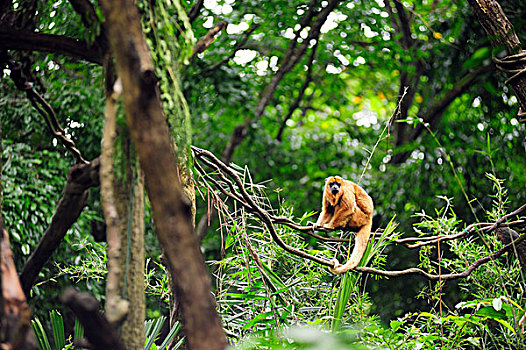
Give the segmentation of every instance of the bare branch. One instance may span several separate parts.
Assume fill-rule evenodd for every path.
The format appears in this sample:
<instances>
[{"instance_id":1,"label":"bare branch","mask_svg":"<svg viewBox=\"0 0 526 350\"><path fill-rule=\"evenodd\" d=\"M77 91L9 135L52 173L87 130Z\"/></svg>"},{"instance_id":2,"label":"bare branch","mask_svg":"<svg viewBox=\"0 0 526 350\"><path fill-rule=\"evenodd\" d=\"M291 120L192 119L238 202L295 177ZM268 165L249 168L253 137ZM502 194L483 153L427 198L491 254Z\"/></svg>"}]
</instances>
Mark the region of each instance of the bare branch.
<instances>
[{"instance_id":1,"label":"bare branch","mask_svg":"<svg viewBox=\"0 0 526 350\"><path fill-rule=\"evenodd\" d=\"M287 121L291 118L294 112L299 106L309 85L313 81L312 75L313 63L316 51L318 45L318 41L316 41L315 45L312 47L310 56L307 64L308 68L305 80L299 92L297 97L293 103L290 107L288 112L282 122L279 130L275 139L281 142L282 140L282 135L286 126Z\"/></svg>"},{"instance_id":2,"label":"bare branch","mask_svg":"<svg viewBox=\"0 0 526 350\"><path fill-rule=\"evenodd\" d=\"M247 209L254 213L264 223L273 239L281 248L290 253L313 261L325 266L331 267L335 264L326 258L315 256L288 245L280 238L272 222L271 215L265 210L261 208L253 201L252 197L248 194L244 188L241 180L235 172L218 159L209 151L192 146L195 157L207 164L212 165L232 179L236 185L240 193L235 197L239 197L243 200L240 203L244 205ZM207 176L207 174L203 174L202 175Z\"/></svg>"},{"instance_id":3,"label":"bare branch","mask_svg":"<svg viewBox=\"0 0 526 350\"><path fill-rule=\"evenodd\" d=\"M49 226L35 249L26 263L20 275L21 285L27 297L39 273L45 264L62 241L68 229L75 223L83 209L88 193L88 189L98 185L99 177L99 160L98 158L87 164L78 164L72 167L68 172L66 184L63 193L63 195L58 204Z\"/></svg>"},{"instance_id":4,"label":"bare branch","mask_svg":"<svg viewBox=\"0 0 526 350\"><path fill-rule=\"evenodd\" d=\"M53 109L38 92L34 88L33 84L27 81L22 74L22 65L11 59L7 59L6 61L11 71L10 75L17 88L22 91L25 92L27 97L38 112L43 116L48 128L54 137L59 139L66 149L73 153L77 163L88 163L82 156L81 152L76 147L75 143L68 137L66 135L64 131L58 122L56 115Z\"/></svg>"},{"instance_id":5,"label":"bare branch","mask_svg":"<svg viewBox=\"0 0 526 350\"><path fill-rule=\"evenodd\" d=\"M405 49L408 49L413 46L415 42L412 38L412 35L410 27L409 19L405 10L404 6L400 0L394 0L396 10L397 10L399 20L401 25L400 28L402 35L402 44Z\"/></svg>"},{"instance_id":6,"label":"bare branch","mask_svg":"<svg viewBox=\"0 0 526 350\"><path fill-rule=\"evenodd\" d=\"M430 280L450 280L468 277L473 271L482 265L499 257L511 249L516 245L518 245L526 239L526 234L522 234L519 238L508 244L496 252L477 260L470 265L467 269L460 273L444 274L436 275L438 274L431 274L418 268L413 268L397 271L385 271L367 267L356 267L355 270L361 272L369 273L389 277L396 277L415 274L423 276Z\"/></svg>"},{"instance_id":7,"label":"bare branch","mask_svg":"<svg viewBox=\"0 0 526 350\"><path fill-rule=\"evenodd\" d=\"M197 18L204 3L204 0L197 0L197 1L191 8L188 14L188 16L190 23L194 22Z\"/></svg>"},{"instance_id":8,"label":"bare branch","mask_svg":"<svg viewBox=\"0 0 526 350\"><path fill-rule=\"evenodd\" d=\"M0 50L20 50L45 52L67 56L87 61L99 65L103 65L103 55L96 46L89 46L85 41L65 36L16 30L8 28L0 28Z\"/></svg>"},{"instance_id":9,"label":"bare branch","mask_svg":"<svg viewBox=\"0 0 526 350\"><path fill-rule=\"evenodd\" d=\"M194 47L192 58L199 53L201 53L207 49L212 43L215 39L216 35L226 27L226 22L222 21L220 21L212 28L201 38L199 40Z\"/></svg>"},{"instance_id":10,"label":"bare branch","mask_svg":"<svg viewBox=\"0 0 526 350\"><path fill-rule=\"evenodd\" d=\"M91 346L96 350L104 350L108 349L121 350L126 350L116 330L99 310L99 303L93 296L86 292L78 292L71 288L63 292L60 298L62 302L72 310L84 328L85 335Z\"/></svg>"}]
</instances>

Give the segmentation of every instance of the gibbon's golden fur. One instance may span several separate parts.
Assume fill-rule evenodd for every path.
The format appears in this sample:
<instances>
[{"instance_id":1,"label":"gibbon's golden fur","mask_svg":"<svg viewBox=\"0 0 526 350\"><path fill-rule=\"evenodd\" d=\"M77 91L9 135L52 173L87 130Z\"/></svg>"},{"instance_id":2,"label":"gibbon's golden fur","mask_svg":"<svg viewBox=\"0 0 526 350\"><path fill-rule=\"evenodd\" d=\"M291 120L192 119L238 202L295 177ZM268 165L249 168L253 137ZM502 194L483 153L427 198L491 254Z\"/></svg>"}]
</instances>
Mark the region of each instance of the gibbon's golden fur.
<instances>
[{"instance_id":1,"label":"gibbon's golden fur","mask_svg":"<svg viewBox=\"0 0 526 350\"><path fill-rule=\"evenodd\" d=\"M348 261L343 266L334 258L335 266L329 270L336 274L341 274L355 268L359 263L366 249L372 226L372 220L374 208L372 198L359 186L351 181L345 180L338 176L333 176L325 179L325 184L322 202L322 210L315 226L331 229L345 229L358 230L355 240L355 245L352 253Z\"/></svg>"}]
</instances>

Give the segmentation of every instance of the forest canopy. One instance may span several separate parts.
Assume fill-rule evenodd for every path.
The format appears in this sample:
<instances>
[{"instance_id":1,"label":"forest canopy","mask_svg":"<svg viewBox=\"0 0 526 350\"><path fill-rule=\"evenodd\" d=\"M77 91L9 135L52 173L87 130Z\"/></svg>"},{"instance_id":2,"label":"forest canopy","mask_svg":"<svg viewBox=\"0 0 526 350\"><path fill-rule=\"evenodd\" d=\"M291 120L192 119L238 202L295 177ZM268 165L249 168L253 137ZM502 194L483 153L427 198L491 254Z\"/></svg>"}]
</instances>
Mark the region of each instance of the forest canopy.
<instances>
[{"instance_id":1,"label":"forest canopy","mask_svg":"<svg viewBox=\"0 0 526 350\"><path fill-rule=\"evenodd\" d=\"M373 348L412 349L517 349L525 347L526 181L525 155L526 89L526 3L518 0L436 1L365 0L253 1L229 0L79 0L59 1L13 0L0 3L1 228L0 345L2 349L225 349L362 349ZM350 219L330 220L343 200L326 205L334 175L354 183L339 182L332 195L348 191ZM349 259L360 263L346 272L337 268ZM352 250L362 247L358 261ZM360 203L370 195L373 205Z\"/></svg>"}]
</instances>

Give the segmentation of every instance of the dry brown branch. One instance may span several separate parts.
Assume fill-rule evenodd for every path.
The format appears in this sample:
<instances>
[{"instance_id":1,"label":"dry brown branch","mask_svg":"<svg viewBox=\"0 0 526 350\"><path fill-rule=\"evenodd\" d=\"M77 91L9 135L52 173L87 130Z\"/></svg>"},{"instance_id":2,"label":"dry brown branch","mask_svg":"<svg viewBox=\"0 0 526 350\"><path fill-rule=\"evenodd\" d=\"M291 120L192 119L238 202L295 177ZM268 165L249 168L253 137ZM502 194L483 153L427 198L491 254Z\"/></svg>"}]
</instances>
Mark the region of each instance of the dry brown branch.
<instances>
[{"instance_id":1,"label":"dry brown branch","mask_svg":"<svg viewBox=\"0 0 526 350\"><path fill-rule=\"evenodd\" d=\"M215 39L218 34L227 26L226 22L222 21L220 21L212 28L202 37L199 40L194 47L192 58L196 55L205 51L212 43Z\"/></svg>"},{"instance_id":2,"label":"dry brown branch","mask_svg":"<svg viewBox=\"0 0 526 350\"><path fill-rule=\"evenodd\" d=\"M103 53L99 51L99 48L95 46L89 46L85 41L74 38L58 35L12 29L10 28L0 28L0 50L38 51L43 52L62 55L71 57L100 65L103 63Z\"/></svg>"},{"instance_id":3,"label":"dry brown branch","mask_svg":"<svg viewBox=\"0 0 526 350\"><path fill-rule=\"evenodd\" d=\"M200 175L212 184L214 189L219 191L228 198L234 200L243 207L246 211L255 215L263 222L275 242L287 252L318 263L324 266L332 267L333 262L324 257L314 256L284 243L278 235L274 225L283 225L326 242L349 242L350 239L325 237L319 235L314 232L313 226L302 226L285 217L273 215L257 204L246 190L236 171L222 162L209 151L192 146L196 162L196 168ZM524 226L526 221L522 219L511 222L506 222L526 210L526 204L511 213L503 216L493 223L478 223L470 225L460 233L450 235L419 237L412 237L401 239L391 239L392 243L404 245L409 248L415 248L440 242L457 239L478 231L482 233L489 233L501 226ZM368 267L356 267L355 271L368 273L388 277L395 277L413 274L421 275L431 280L449 280L467 277L478 267L500 256L521 242L526 238L525 233L511 242L501 249L473 262L464 272L445 274L432 274L418 268L411 268L399 271L386 271ZM210 168L214 172L205 172L200 162ZM333 230L322 230L326 232Z\"/></svg>"},{"instance_id":4,"label":"dry brown branch","mask_svg":"<svg viewBox=\"0 0 526 350\"><path fill-rule=\"evenodd\" d=\"M91 162L86 164L78 164L72 167L68 172L66 184L64 188L63 195L58 204L49 226L35 249L26 263L20 275L20 279L22 287L26 296L29 296L29 293L39 273L45 264L62 241L67 231L76 221L80 215L87 199L89 188L94 187L99 185L99 170L100 160L97 158Z\"/></svg>"},{"instance_id":5,"label":"dry brown branch","mask_svg":"<svg viewBox=\"0 0 526 350\"><path fill-rule=\"evenodd\" d=\"M40 94L34 88L33 84L27 81L24 77L22 71L22 65L11 59L7 59L6 61L11 71L10 75L17 88L25 93L30 102L43 117L51 133L55 137L74 155L76 162L86 164L88 163L83 157L80 151L76 147L75 143L70 138L66 136L65 132L60 125L58 121L54 110Z\"/></svg>"},{"instance_id":6,"label":"dry brown branch","mask_svg":"<svg viewBox=\"0 0 526 350\"><path fill-rule=\"evenodd\" d=\"M418 268L413 268L397 271L385 271L367 267L356 267L355 270L361 272L370 273L387 277L397 277L405 275L414 274L420 275L432 280L450 280L468 277L474 270L482 265L499 257L526 239L526 234L522 234L519 238L508 244L499 250L473 262L467 269L460 273L442 274L431 274Z\"/></svg>"}]
</instances>

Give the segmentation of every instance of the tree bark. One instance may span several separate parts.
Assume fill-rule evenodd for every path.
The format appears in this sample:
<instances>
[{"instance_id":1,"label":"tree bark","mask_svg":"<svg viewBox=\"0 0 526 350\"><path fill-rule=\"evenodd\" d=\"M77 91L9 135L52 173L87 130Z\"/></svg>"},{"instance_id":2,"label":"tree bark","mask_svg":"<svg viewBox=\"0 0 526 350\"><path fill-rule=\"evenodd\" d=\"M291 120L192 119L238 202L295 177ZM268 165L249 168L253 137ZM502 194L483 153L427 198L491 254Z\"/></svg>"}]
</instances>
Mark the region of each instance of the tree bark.
<instances>
[{"instance_id":1,"label":"tree bark","mask_svg":"<svg viewBox=\"0 0 526 350\"><path fill-rule=\"evenodd\" d=\"M67 231L76 221L80 215L85 204L87 198L89 187L98 186L99 158L98 158L87 164L78 164L74 166L68 171L67 180L63 195L58 204L49 226L35 249L26 263L20 275L20 280L25 294L27 297L39 273L45 264L62 241Z\"/></svg>"},{"instance_id":2,"label":"tree bark","mask_svg":"<svg viewBox=\"0 0 526 350\"><path fill-rule=\"evenodd\" d=\"M133 2L122 0L100 0L106 23L107 32L116 61L117 70L122 82L125 113L132 141L134 142L145 177L146 188L151 202L157 237L168 261L169 271L173 271L173 278L180 304L187 342L190 349L224 349L227 344L219 316L215 308L215 301L211 293L210 281L192 224L190 203L184 199L177 173L176 160L171 144L169 130L162 109L157 86L157 82L147 45L143 36L139 15Z\"/></svg>"},{"instance_id":3,"label":"tree bark","mask_svg":"<svg viewBox=\"0 0 526 350\"><path fill-rule=\"evenodd\" d=\"M91 63L102 65L104 55L97 46L89 46L85 41L65 36L41 33L2 28L0 31L0 50L38 51L43 52L63 55L84 60Z\"/></svg>"},{"instance_id":4,"label":"tree bark","mask_svg":"<svg viewBox=\"0 0 526 350\"><path fill-rule=\"evenodd\" d=\"M491 0L468 0L474 11L480 23L486 32L494 48L505 47L510 55L524 52L521 47L521 43L515 32L512 24L508 19L497 1ZM509 82L513 89L520 105L522 112L526 112L526 75L524 72L509 80ZM526 70L526 62L524 59L516 63L511 63L512 69L517 70Z\"/></svg>"}]
</instances>

